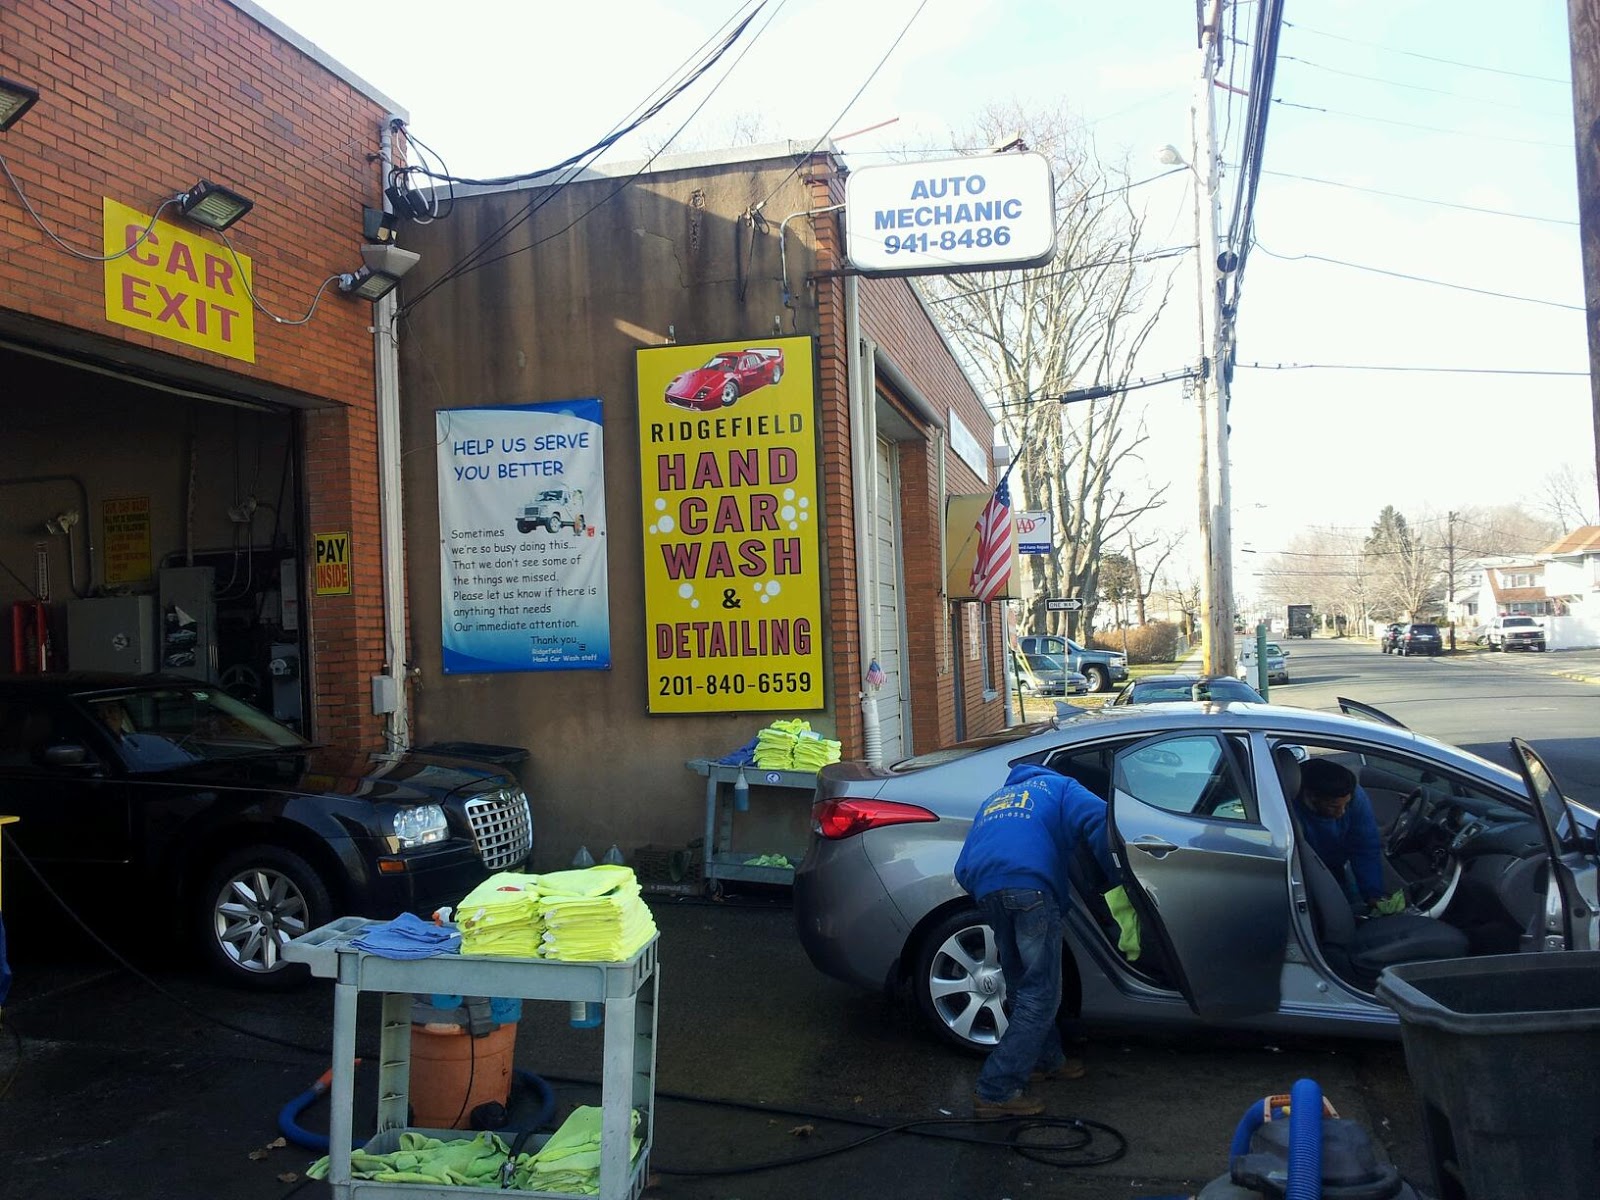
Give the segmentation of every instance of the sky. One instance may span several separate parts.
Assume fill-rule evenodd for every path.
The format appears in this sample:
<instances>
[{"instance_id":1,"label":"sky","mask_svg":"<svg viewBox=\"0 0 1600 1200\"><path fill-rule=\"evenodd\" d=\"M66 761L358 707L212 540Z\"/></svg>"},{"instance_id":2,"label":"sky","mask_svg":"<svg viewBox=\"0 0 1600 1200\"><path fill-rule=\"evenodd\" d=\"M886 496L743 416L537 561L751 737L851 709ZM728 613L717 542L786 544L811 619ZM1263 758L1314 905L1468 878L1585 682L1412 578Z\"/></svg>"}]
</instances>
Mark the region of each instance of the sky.
<instances>
[{"instance_id":1,"label":"sky","mask_svg":"<svg viewBox=\"0 0 1600 1200\"><path fill-rule=\"evenodd\" d=\"M1545 477L1566 462L1586 471L1595 460L1579 248L1566 1L1287 0L1249 259L1237 314L1238 358L1230 416L1236 595L1249 596L1257 563L1309 528L1367 529L1390 503L1414 519L1483 504L1535 503ZM949 156L959 130L988 104L1016 102L1035 111L1064 104L1086 123L1102 156L1140 178L1161 174L1160 146L1188 147L1197 59L1194 0L769 0L742 42L699 84L600 162L635 162L676 134L683 149L719 148L754 126L762 140L834 138L853 168L881 162L913 145ZM411 130L458 176L522 173L561 160L598 140L750 0L609 0L577 5L465 0L446 7L403 0L255 0L263 8L406 109ZM1149 478L1172 485L1159 525L1187 535L1185 557L1195 563L1197 413L1176 384L1147 390ZM1192 258L1174 264L1174 301L1132 371L1150 377L1190 365L1199 355ZM1194 241L1192 178L1182 171L1131 191L1162 247ZM1228 5L1225 83L1246 84L1254 27L1255 2ZM1225 218L1231 206L1244 97L1219 90Z\"/></svg>"}]
</instances>

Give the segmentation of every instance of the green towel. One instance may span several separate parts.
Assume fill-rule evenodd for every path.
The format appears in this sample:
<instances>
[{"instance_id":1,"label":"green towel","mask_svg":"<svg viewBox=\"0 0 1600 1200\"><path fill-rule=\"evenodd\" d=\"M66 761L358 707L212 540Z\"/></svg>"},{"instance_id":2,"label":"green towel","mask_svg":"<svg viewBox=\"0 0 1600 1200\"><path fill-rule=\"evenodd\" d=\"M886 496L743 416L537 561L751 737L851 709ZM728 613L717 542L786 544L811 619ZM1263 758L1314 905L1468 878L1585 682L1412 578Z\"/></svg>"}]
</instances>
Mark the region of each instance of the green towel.
<instances>
[{"instance_id":1,"label":"green towel","mask_svg":"<svg viewBox=\"0 0 1600 1200\"><path fill-rule=\"evenodd\" d=\"M1389 896L1372 901L1371 906L1379 915L1395 915L1403 912L1406 907L1406 898L1403 890L1397 890Z\"/></svg>"},{"instance_id":2,"label":"green towel","mask_svg":"<svg viewBox=\"0 0 1600 1200\"><path fill-rule=\"evenodd\" d=\"M474 1138L445 1141L408 1130L400 1134L396 1151L378 1155L355 1149L351 1155L351 1178L388 1182L427 1183L450 1186L498 1187L500 1170L507 1159L508 1146L492 1133L480 1133ZM330 1160L325 1156L307 1169L307 1177L325 1180Z\"/></svg>"},{"instance_id":3,"label":"green towel","mask_svg":"<svg viewBox=\"0 0 1600 1200\"><path fill-rule=\"evenodd\" d=\"M1103 894L1112 915L1116 920L1120 929L1118 948L1130 962L1137 961L1141 953L1141 943L1138 916L1131 903L1124 887L1120 885Z\"/></svg>"}]
</instances>

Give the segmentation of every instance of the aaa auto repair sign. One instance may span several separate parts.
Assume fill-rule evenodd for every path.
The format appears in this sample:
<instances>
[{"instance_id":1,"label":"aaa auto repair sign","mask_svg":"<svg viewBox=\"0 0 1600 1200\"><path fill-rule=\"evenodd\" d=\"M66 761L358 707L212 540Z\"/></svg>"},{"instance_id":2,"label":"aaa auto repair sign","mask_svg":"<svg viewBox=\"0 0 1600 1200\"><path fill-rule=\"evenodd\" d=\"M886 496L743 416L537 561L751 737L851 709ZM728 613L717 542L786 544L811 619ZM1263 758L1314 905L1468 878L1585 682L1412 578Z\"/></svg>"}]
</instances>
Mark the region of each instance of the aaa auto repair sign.
<instances>
[{"instance_id":1,"label":"aaa auto repair sign","mask_svg":"<svg viewBox=\"0 0 1600 1200\"><path fill-rule=\"evenodd\" d=\"M1042 265L1055 257L1056 241L1053 173L1047 158L1033 152L872 166L853 171L847 180L845 218L847 254L851 266L867 273L949 273Z\"/></svg>"},{"instance_id":2,"label":"aaa auto repair sign","mask_svg":"<svg viewBox=\"0 0 1600 1200\"><path fill-rule=\"evenodd\" d=\"M803 336L708 344L655 346L637 351L648 701L649 714L813 710L823 707L822 586L818 547L819 491L812 340Z\"/></svg>"},{"instance_id":3,"label":"aaa auto repair sign","mask_svg":"<svg viewBox=\"0 0 1600 1200\"><path fill-rule=\"evenodd\" d=\"M253 309L249 296L252 266L249 257L174 225L159 220L103 197L104 290L107 320L158 336L248 362L255 362Z\"/></svg>"}]
</instances>

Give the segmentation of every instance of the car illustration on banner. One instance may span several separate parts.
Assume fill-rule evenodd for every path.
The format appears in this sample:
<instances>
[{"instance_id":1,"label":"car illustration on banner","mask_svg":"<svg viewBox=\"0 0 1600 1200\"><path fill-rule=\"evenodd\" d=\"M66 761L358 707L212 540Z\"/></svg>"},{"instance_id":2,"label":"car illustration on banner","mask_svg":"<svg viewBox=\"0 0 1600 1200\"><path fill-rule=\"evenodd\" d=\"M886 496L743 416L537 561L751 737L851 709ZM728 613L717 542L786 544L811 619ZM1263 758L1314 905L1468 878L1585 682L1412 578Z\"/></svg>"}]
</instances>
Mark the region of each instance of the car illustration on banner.
<instances>
[{"instance_id":1,"label":"car illustration on banner","mask_svg":"<svg viewBox=\"0 0 1600 1200\"><path fill-rule=\"evenodd\" d=\"M777 384L783 376L784 366L783 351L773 348L751 348L717 353L703 366L678 374L665 389L666 403L689 409L708 410L730 406L742 396L770 384Z\"/></svg>"},{"instance_id":2,"label":"car illustration on banner","mask_svg":"<svg viewBox=\"0 0 1600 1200\"><path fill-rule=\"evenodd\" d=\"M573 533L581 533L585 527L582 490L556 487L542 490L535 499L521 509L515 525L520 533L527 534L540 527L552 533L563 527L569 527Z\"/></svg>"}]
</instances>

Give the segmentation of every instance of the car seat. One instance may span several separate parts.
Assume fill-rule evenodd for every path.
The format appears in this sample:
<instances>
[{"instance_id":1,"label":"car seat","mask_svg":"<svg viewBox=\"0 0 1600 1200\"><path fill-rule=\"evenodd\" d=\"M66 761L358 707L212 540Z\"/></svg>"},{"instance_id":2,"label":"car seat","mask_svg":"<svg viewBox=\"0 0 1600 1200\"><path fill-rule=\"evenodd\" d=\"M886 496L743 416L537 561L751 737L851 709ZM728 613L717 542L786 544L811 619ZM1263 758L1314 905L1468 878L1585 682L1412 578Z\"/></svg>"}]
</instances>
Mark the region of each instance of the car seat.
<instances>
[{"instance_id":1,"label":"car seat","mask_svg":"<svg viewBox=\"0 0 1600 1200\"><path fill-rule=\"evenodd\" d=\"M1420 914L1402 913L1378 918L1358 919L1352 911L1348 897L1328 867L1300 835L1300 824L1294 801L1300 791L1300 766L1286 745L1273 749L1274 764L1297 835L1298 857L1314 928L1322 954L1335 973L1370 992L1383 968L1410 962L1466 957L1469 953L1468 935L1453 926Z\"/></svg>"}]
</instances>

